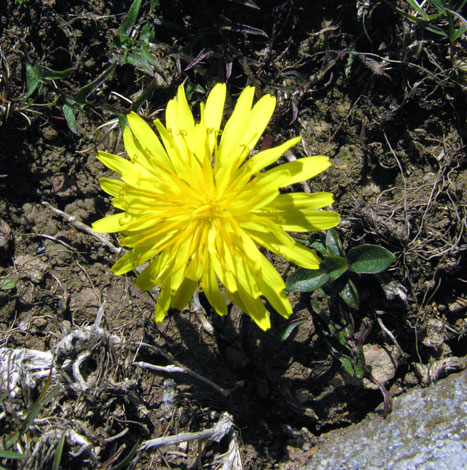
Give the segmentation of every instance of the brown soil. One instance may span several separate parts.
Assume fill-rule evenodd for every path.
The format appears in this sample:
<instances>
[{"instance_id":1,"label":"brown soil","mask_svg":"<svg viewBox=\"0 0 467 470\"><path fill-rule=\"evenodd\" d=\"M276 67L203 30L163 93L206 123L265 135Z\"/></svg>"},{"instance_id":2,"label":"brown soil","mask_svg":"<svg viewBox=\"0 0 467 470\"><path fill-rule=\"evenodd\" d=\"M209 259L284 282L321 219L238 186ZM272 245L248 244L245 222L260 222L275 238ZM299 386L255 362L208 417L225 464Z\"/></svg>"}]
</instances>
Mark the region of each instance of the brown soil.
<instances>
[{"instance_id":1,"label":"brown soil","mask_svg":"<svg viewBox=\"0 0 467 470\"><path fill-rule=\"evenodd\" d=\"M59 469L217 468L214 457L225 452L236 433L243 469L301 468L310 456L316 435L358 421L381 404L384 396L371 383L348 375L328 346L324 326L313 313L310 294L290 294L295 309L291 320L304 320L284 342L281 337L289 322L274 315L272 329L264 334L232 305L229 317L218 318L203 300L182 312L173 312L159 325L152 321L157 292L142 293L133 286L134 274L116 278L109 270L118 255L59 211L88 226L113 210L97 180L111 173L96 160L97 149L123 153L117 118L148 89L137 112L149 118L160 114L180 83L185 80L192 104L205 99L205 90L226 79L233 99L247 83L278 98L278 108L267 132L274 144L299 134L304 140L296 155L328 154L334 164L322 179L313 180L311 190L331 190L337 199L333 208L343 215L340 232L347 248L364 242L382 245L397 256L385 274L358 278L362 306L354 315L356 326L373 325L363 350L374 373L380 367L386 389L394 396L415 385L424 385L466 365L466 213L467 184L465 150L466 74L452 65L448 41L407 22L385 2L275 0L250 7L247 1L144 2L132 33L136 41L145 25L155 25L149 51L159 66L125 63L125 46L112 46L131 3L112 0L62 2L58 0L8 0L0 5L0 120L0 327L3 351L27 349L53 353L56 369L49 391L56 387L54 396L44 403L34 423L20 427L47 383L48 370L41 376L21 377L16 388L5 364L0 391L0 435L7 439L20 429L20 438L10 450L26 455L26 461L0 459L5 468L51 468L61 436L65 437ZM212 428L224 412L230 413L236 431L218 442L196 440L183 444L135 452L143 440ZM45 80L27 99L26 63L61 71L71 69L67 77ZM190 369L194 374L144 369L140 362L161 366L178 365ZM62 107L71 103L77 127L70 131ZM80 102L78 91L101 76L102 81ZM457 58L465 61L465 35L453 47ZM278 269L286 278L295 268L276 259ZM112 61L116 64L113 73L103 76ZM76 363L84 384L72 370ZM116 236L106 239L118 248ZM63 338L74 338L65 348Z\"/></svg>"}]
</instances>

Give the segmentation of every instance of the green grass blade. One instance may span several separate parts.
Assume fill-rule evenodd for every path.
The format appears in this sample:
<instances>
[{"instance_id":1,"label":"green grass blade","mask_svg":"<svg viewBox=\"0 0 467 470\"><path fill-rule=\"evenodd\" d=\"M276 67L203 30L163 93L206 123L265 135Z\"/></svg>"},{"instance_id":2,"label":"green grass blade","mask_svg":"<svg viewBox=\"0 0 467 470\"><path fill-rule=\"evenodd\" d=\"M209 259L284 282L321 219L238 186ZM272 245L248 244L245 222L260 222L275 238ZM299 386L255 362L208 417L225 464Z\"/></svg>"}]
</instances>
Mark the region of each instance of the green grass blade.
<instances>
[{"instance_id":1,"label":"green grass blade","mask_svg":"<svg viewBox=\"0 0 467 470\"><path fill-rule=\"evenodd\" d=\"M57 446L57 447L54 458L52 468L52 470L60 470L60 464L62 456L63 450L64 445L66 437L66 434L63 434Z\"/></svg>"}]
</instances>

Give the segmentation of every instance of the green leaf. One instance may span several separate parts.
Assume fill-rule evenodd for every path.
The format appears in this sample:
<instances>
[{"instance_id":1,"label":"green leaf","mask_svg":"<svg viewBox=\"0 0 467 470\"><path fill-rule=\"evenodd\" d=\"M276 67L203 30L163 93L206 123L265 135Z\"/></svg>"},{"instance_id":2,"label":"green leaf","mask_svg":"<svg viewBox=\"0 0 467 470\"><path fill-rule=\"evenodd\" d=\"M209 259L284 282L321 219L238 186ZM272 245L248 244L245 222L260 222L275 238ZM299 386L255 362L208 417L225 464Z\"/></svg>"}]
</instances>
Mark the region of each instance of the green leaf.
<instances>
[{"instance_id":1,"label":"green leaf","mask_svg":"<svg viewBox=\"0 0 467 470\"><path fill-rule=\"evenodd\" d=\"M339 360L342 364L347 373L352 376L355 376L355 373L353 364L350 358L343 356L339 356L338 358Z\"/></svg>"},{"instance_id":2,"label":"green leaf","mask_svg":"<svg viewBox=\"0 0 467 470\"><path fill-rule=\"evenodd\" d=\"M326 270L319 269L317 270L308 270L303 268L299 268L286 280L286 290L290 292L310 292L315 290L325 284L331 278Z\"/></svg>"},{"instance_id":3,"label":"green leaf","mask_svg":"<svg viewBox=\"0 0 467 470\"><path fill-rule=\"evenodd\" d=\"M40 74L36 67L33 66L27 62L26 67L26 93L20 98L23 100L29 97L34 92L41 82Z\"/></svg>"},{"instance_id":4,"label":"green leaf","mask_svg":"<svg viewBox=\"0 0 467 470\"><path fill-rule=\"evenodd\" d=\"M341 241L339 236L337 230L331 229L326 232L326 247L329 255L334 256L341 256L344 254Z\"/></svg>"},{"instance_id":5,"label":"green leaf","mask_svg":"<svg viewBox=\"0 0 467 470\"><path fill-rule=\"evenodd\" d=\"M35 66L42 80L45 81L57 80L69 77L72 73L74 69L66 69L62 71L59 71L53 70L47 67L41 66Z\"/></svg>"},{"instance_id":6,"label":"green leaf","mask_svg":"<svg viewBox=\"0 0 467 470\"><path fill-rule=\"evenodd\" d=\"M37 65L35 66L27 62L26 67L26 86L27 90L25 94L19 100L24 100L32 95L39 85L45 81L48 81L62 79L67 77L72 74L73 69L67 69L63 71L56 71L46 67Z\"/></svg>"},{"instance_id":7,"label":"green leaf","mask_svg":"<svg viewBox=\"0 0 467 470\"><path fill-rule=\"evenodd\" d=\"M323 256L326 254L326 249L324 245L320 242L314 242L310 245ZM302 240L298 240L302 243L304 242Z\"/></svg>"},{"instance_id":8,"label":"green leaf","mask_svg":"<svg viewBox=\"0 0 467 470\"><path fill-rule=\"evenodd\" d=\"M72 106L69 104L64 104L63 107L63 112L68 126L72 133L76 135L80 134L79 133L77 128L76 121L73 110Z\"/></svg>"},{"instance_id":9,"label":"green leaf","mask_svg":"<svg viewBox=\"0 0 467 470\"><path fill-rule=\"evenodd\" d=\"M64 445L66 437L66 436L65 432L61 437L56 450L54 457L52 468L52 470L60 470L60 464L62 456L63 450Z\"/></svg>"},{"instance_id":10,"label":"green leaf","mask_svg":"<svg viewBox=\"0 0 467 470\"><path fill-rule=\"evenodd\" d=\"M138 51L128 54L125 62L134 66L139 67L146 71L148 74L152 75L154 72L151 62L148 59L144 51Z\"/></svg>"},{"instance_id":11,"label":"green leaf","mask_svg":"<svg viewBox=\"0 0 467 470\"><path fill-rule=\"evenodd\" d=\"M4 450L0 450L0 458L7 459L25 459L26 457L25 455L17 453L12 451Z\"/></svg>"},{"instance_id":12,"label":"green leaf","mask_svg":"<svg viewBox=\"0 0 467 470\"><path fill-rule=\"evenodd\" d=\"M394 259L394 254L393 254L381 246L369 244L365 244L352 248L348 253L348 258L350 265L350 270L357 273L375 274L383 271L390 266Z\"/></svg>"},{"instance_id":13,"label":"green leaf","mask_svg":"<svg viewBox=\"0 0 467 470\"><path fill-rule=\"evenodd\" d=\"M123 42L129 37L128 34L132 27L133 28L136 22L139 12L142 0L134 0L129 10L126 18L124 22L119 26L118 31L118 35L119 39Z\"/></svg>"},{"instance_id":14,"label":"green leaf","mask_svg":"<svg viewBox=\"0 0 467 470\"><path fill-rule=\"evenodd\" d=\"M60 389L58 386L48 391L50 386L51 379L51 375L49 375L38 398L34 403L30 409L26 411L26 417L19 430L15 432L12 436L5 440L5 448L9 449L13 445L20 439L22 433L23 433L32 425L34 421L37 417L43 405L45 404L58 393Z\"/></svg>"},{"instance_id":15,"label":"green leaf","mask_svg":"<svg viewBox=\"0 0 467 470\"><path fill-rule=\"evenodd\" d=\"M342 290L339 293L339 295L344 302L351 308L355 310L359 308L359 298L357 290L353 282L349 279Z\"/></svg>"},{"instance_id":16,"label":"green leaf","mask_svg":"<svg viewBox=\"0 0 467 470\"><path fill-rule=\"evenodd\" d=\"M349 269L349 265L346 259L340 256L324 256L322 264L320 269L323 270L327 269L331 282L337 279L344 273Z\"/></svg>"},{"instance_id":17,"label":"green leaf","mask_svg":"<svg viewBox=\"0 0 467 470\"><path fill-rule=\"evenodd\" d=\"M286 341L293 331L305 321L306 320L301 319L301 320L292 321L285 329L283 333L280 338L281 343L282 342Z\"/></svg>"},{"instance_id":18,"label":"green leaf","mask_svg":"<svg viewBox=\"0 0 467 470\"><path fill-rule=\"evenodd\" d=\"M462 36L466 33L467 29L467 26L465 25L456 30L452 37L452 40L455 42Z\"/></svg>"},{"instance_id":19,"label":"green leaf","mask_svg":"<svg viewBox=\"0 0 467 470\"><path fill-rule=\"evenodd\" d=\"M349 348L349 346L347 340L348 335L347 328L343 328L339 330L338 331L335 327L334 329L334 334L338 340L341 345L346 347Z\"/></svg>"},{"instance_id":20,"label":"green leaf","mask_svg":"<svg viewBox=\"0 0 467 470\"><path fill-rule=\"evenodd\" d=\"M339 360L342 364L347 373L348 373L352 376L360 378L364 378L366 374L362 364L359 363L355 364L354 363L351 359L345 356L339 356L338 358Z\"/></svg>"},{"instance_id":21,"label":"green leaf","mask_svg":"<svg viewBox=\"0 0 467 470\"><path fill-rule=\"evenodd\" d=\"M0 279L0 290L10 290L15 288L16 286L16 285L12 280L8 279Z\"/></svg>"}]
</instances>

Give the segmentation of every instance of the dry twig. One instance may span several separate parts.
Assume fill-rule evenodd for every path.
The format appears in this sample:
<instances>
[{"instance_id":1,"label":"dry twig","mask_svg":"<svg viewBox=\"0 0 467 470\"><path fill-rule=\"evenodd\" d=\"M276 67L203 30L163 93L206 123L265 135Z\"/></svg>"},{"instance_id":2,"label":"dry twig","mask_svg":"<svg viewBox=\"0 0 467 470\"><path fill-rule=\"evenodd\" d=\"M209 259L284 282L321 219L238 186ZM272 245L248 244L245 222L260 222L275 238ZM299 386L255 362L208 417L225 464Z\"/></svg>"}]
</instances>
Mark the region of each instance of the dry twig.
<instances>
[{"instance_id":1,"label":"dry twig","mask_svg":"<svg viewBox=\"0 0 467 470\"><path fill-rule=\"evenodd\" d=\"M74 217L56 208L49 203L45 201L42 204L50 210L56 214L60 216L80 230L85 232L89 234L98 240L104 245L108 247L111 251L118 255L122 252L122 247L117 247L108 241L106 237L93 231L90 227L78 220Z\"/></svg>"},{"instance_id":2,"label":"dry twig","mask_svg":"<svg viewBox=\"0 0 467 470\"><path fill-rule=\"evenodd\" d=\"M159 448L163 446L176 445L185 442L208 439L208 440L218 442L232 430L233 424L232 417L227 413L223 413L221 417L214 427L198 432L190 432L157 438L143 442L138 450L140 451Z\"/></svg>"}]
</instances>

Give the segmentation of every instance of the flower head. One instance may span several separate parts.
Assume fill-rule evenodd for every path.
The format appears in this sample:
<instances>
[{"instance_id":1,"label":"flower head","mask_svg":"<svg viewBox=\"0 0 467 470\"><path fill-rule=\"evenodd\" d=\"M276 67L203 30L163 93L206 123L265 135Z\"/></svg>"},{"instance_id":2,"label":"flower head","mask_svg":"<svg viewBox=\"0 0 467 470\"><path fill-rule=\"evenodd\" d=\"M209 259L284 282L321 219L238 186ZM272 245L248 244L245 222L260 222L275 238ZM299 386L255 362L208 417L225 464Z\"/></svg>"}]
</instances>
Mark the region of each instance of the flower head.
<instances>
[{"instance_id":1,"label":"flower head","mask_svg":"<svg viewBox=\"0 0 467 470\"><path fill-rule=\"evenodd\" d=\"M133 113L127 115L128 125L123 131L124 144L130 160L100 151L98 160L121 176L120 180L101 178L101 188L113 197L113 205L124 212L100 219L92 225L95 232L122 232L120 243L132 249L117 261L111 269L117 275L123 274L149 261L147 266L136 279L135 285L145 291L160 284L161 288L155 312L155 320L161 322L169 308L184 309L197 288L203 291L210 304L219 315L227 314L227 305L219 284L228 296L264 330L270 328L270 318L261 296L281 315L288 318L292 311L282 278L258 247L263 247L302 267L316 270L321 262L314 252L294 240L286 231L299 232L317 231L337 226L339 214L318 209L333 203L332 193L281 193L279 189L313 177L330 167L329 159L323 156L306 157L262 171L300 141L299 137L291 139L278 146L261 151L248 158L265 130L275 108L275 98L267 94L253 105L254 87L248 87L242 92L230 117L221 131L226 89L225 84L217 84L201 106L199 123L195 121L181 85L176 96L166 107L165 126L157 119L154 123L160 138L142 118Z\"/></svg>"}]
</instances>

